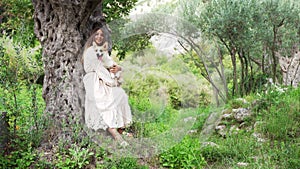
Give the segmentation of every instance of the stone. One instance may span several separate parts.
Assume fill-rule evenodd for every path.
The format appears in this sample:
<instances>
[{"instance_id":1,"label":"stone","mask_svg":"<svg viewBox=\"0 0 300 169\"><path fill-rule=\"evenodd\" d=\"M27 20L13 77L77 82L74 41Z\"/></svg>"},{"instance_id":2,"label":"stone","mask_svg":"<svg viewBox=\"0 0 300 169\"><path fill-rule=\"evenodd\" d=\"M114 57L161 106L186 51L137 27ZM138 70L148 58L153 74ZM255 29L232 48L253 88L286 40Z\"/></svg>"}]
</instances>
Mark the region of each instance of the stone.
<instances>
[{"instance_id":1,"label":"stone","mask_svg":"<svg viewBox=\"0 0 300 169\"><path fill-rule=\"evenodd\" d=\"M226 130L225 132L226 126L227 125L219 125L215 127L215 129L217 132L219 134L224 137L226 136Z\"/></svg>"},{"instance_id":2,"label":"stone","mask_svg":"<svg viewBox=\"0 0 300 169\"><path fill-rule=\"evenodd\" d=\"M231 119L233 117L231 113L227 113L229 114L224 114L222 115L222 119Z\"/></svg>"},{"instance_id":3,"label":"stone","mask_svg":"<svg viewBox=\"0 0 300 169\"><path fill-rule=\"evenodd\" d=\"M238 162L237 165L240 167L244 167L249 165L249 163L242 162Z\"/></svg>"},{"instance_id":4,"label":"stone","mask_svg":"<svg viewBox=\"0 0 300 169\"><path fill-rule=\"evenodd\" d=\"M234 126L231 126L229 130L230 134L238 134L239 129L240 130L236 125L232 125Z\"/></svg>"},{"instance_id":5,"label":"stone","mask_svg":"<svg viewBox=\"0 0 300 169\"><path fill-rule=\"evenodd\" d=\"M250 110L246 108L239 108L237 109L232 109L233 114L234 112L234 119L235 117L236 121L241 122L243 122L246 118L251 116L251 114L252 114Z\"/></svg>"}]
</instances>

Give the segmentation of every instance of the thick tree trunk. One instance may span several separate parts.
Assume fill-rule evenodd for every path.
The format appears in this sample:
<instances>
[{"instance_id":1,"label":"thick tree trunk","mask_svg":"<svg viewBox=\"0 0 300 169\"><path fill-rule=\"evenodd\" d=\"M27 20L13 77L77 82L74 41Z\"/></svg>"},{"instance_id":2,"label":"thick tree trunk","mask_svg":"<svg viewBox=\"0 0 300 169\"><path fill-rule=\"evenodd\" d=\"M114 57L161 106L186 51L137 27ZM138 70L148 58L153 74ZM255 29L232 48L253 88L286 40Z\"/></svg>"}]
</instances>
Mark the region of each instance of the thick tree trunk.
<instances>
[{"instance_id":1,"label":"thick tree trunk","mask_svg":"<svg viewBox=\"0 0 300 169\"><path fill-rule=\"evenodd\" d=\"M84 90L82 81L83 71L81 60L81 55L85 41L92 30L96 27L100 27L104 22L102 17L101 0L84 0L80 1L74 0L32 0L35 10L34 16L35 26L35 33L43 47L43 58L45 73L43 88L43 97L46 103L45 114L49 115L52 121L59 131L59 137L69 133L74 125L82 124L83 120L84 106ZM62 126L68 126L63 129L65 133L62 132Z\"/></svg>"}]
</instances>

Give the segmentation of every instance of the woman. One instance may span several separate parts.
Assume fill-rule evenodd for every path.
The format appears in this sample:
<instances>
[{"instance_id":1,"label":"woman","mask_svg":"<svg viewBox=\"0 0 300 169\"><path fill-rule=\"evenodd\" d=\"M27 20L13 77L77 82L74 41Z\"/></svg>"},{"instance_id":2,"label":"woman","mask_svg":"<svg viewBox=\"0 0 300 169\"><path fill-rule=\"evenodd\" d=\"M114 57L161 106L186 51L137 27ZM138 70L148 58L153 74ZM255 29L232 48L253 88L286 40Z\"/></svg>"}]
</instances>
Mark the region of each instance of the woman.
<instances>
[{"instance_id":1,"label":"woman","mask_svg":"<svg viewBox=\"0 0 300 169\"><path fill-rule=\"evenodd\" d=\"M84 84L86 93L85 102L85 120L87 127L91 128L95 130L101 129L106 130L111 134L113 138L121 143L121 145L127 145L127 144L117 130L119 128L123 128L129 125L132 121L132 117L130 108L128 102L128 96L122 88L118 87L110 73L116 73L121 70L121 67L116 64L108 54L106 45L102 30L98 29L88 40L85 46L84 54L83 55L85 75L83 79Z\"/></svg>"}]
</instances>

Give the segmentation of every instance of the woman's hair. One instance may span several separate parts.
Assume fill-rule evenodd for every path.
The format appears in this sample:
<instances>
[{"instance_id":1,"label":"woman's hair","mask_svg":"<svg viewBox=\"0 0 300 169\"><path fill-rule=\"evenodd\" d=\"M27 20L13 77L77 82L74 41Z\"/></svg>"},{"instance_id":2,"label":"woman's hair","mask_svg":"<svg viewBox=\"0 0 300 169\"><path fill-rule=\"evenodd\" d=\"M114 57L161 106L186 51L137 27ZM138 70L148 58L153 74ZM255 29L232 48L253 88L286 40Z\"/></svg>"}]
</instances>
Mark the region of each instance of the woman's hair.
<instances>
[{"instance_id":1,"label":"woman's hair","mask_svg":"<svg viewBox=\"0 0 300 169\"><path fill-rule=\"evenodd\" d=\"M96 34L99 29L104 33L104 31L100 28L96 28L98 29L95 29L91 35L87 40L85 44L84 50L85 50L91 46L92 46L95 39ZM102 43L106 42L105 36L103 36L103 42Z\"/></svg>"},{"instance_id":2,"label":"woman's hair","mask_svg":"<svg viewBox=\"0 0 300 169\"><path fill-rule=\"evenodd\" d=\"M105 32L101 29L103 28L98 28L93 30L91 35L90 36L87 40L84 46L84 48L82 56L82 64L84 59L84 54L87 49L92 46L95 39L96 34L99 29L103 32ZM105 36L103 36L103 42L101 43L105 43L106 41Z\"/></svg>"}]
</instances>

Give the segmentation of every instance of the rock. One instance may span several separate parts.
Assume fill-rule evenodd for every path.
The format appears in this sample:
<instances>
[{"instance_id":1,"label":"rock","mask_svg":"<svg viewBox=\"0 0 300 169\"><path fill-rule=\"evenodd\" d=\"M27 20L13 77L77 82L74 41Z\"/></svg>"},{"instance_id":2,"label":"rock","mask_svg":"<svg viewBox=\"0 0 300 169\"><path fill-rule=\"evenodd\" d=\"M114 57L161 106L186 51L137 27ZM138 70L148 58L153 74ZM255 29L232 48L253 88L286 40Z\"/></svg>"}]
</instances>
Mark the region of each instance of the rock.
<instances>
[{"instance_id":1,"label":"rock","mask_svg":"<svg viewBox=\"0 0 300 169\"><path fill-rule=\"evenodd\" d=\"M237 120L235 121L242 122L246 119L246 118L251 116L252 114L250 110L246 108L240 108L236 109L232 109L233 114L234 112L234 118Z\"/></svg>"},{"instance_id":2,"label":"rock","mask_svg":"<svg viewBox=\"0 0 300 169\"><path fill-rule=\"evenodd\" d=\"M214 131L215 126L213 125L208 125L204 127L201 132L201 136L207 136L213 133L215 130Z\"/></svg>"},{"instance_id":3,"label":"rock","mask_svg":"<svg viewBox=\"0 0 300 169\"><path fill-rule=\"evenodd\" d=\"M217 132L219 134L224 137L226 136L226 130L225 132L226 126L227 125L219 125L215 127L215 129Z\"/></svg>"},{"instance_id":4,"label":"rock","mask_svg":"<svg viewBox=\"0 0 300 169\"><path fill-rule=\"evenodd\" d=\"M212 113L211 113L207 119L205 123L207 124L205 125L214 125L219 123L221 119L221 117L220 113L216 112Z\"/></svg>"},{"instance_id":5,"label":"rock","mask_svg":"<svg viewBox=\"0 0 300 169\"><path fill-rule=\"evenodd\" d=\"M239 129L240 130L236 125L232 125L234 126L231 126L229 130L230 134L238 134Z\"/></svg>"},{"instance_id":6,"label":"rock","mask_svg":"<svg viewBox=\"0 0 300 169\"><path fill-rule=\"evenodd\" d=\"M203 137L209 137L207 136L215 132L216 131L216 127L219 123L221 120L221 116L219 112L214 112L210 114L210 115L205 122L205 123L202 130L200 134Z\"/></svg>"},{"instance_id":7,"label":"rock","mask_svg":"<svg viewBox=\"0 0 300 169\"><path fill-rule=\"evenodd\" d=\"M237 165L240 167L244 167L249 165L249 163L242 162L238 162Z\"/></svg>"},{"instance_id":8,"label":"rock","mask_svg":"<svg viewBox=\"0 0 300 169\"><path fill-rule=\"evenodd\" d=\"M224 130L226 127L226 125L218 125L218 127L217 125L215 129L218 130Z\"/></svg>"},{"instance_id":9,"label":"rock","mask_svg":"<svg viewBox=\"0 0 300 169\"><path fill-rule=\"evenodd\" d=\"M222 119L226 119L224 120L229 119L230 119L234 116L230 113L227 113L222 115Z\"/></svg>"}]
</instances>

